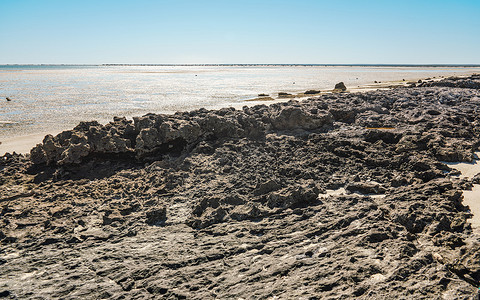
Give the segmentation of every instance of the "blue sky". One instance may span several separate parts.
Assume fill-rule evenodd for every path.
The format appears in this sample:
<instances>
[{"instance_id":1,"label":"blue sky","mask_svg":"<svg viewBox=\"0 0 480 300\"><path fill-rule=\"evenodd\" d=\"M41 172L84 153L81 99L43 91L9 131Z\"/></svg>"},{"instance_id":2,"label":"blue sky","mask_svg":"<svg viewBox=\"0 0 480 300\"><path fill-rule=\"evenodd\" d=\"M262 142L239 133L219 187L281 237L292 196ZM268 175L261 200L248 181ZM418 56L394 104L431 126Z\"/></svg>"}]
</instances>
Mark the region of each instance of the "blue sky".
<instances>
[{"instance_id":1,"label":"blue sky","mask_svg":"<svg viewBox=\"0 0 480 300\"><path fill-rule=\"evenodd\" d=\"M480 64L480 0L424 0L384 1L263 0L160 0L156 1L140 0L129 1L115 0L0 0L0 64L63 63L85 64L92 63L305 63L437 64Z\"/></svg>"}]
</instances>

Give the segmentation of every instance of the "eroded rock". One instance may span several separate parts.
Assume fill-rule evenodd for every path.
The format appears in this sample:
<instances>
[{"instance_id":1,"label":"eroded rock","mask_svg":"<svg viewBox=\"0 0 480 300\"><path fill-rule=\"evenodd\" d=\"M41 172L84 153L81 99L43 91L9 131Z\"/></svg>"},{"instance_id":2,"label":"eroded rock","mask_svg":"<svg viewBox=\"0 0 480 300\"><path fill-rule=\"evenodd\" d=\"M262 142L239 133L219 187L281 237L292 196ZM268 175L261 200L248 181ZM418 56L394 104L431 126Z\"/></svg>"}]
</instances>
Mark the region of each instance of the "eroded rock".
<instances>
[{"instance_id":1,"label":"eroded rock","mask_svg":"<svg viewBox=\"0 0 480 300\"><path fill-rule=\"evenodd\" d=\"M167 115L150 114L130 120L115 118L112 123L83 122L73 129L54 136L49 135L27 156L8 154L0 158L0 290L15 298L260 298L363 298L436 298L469 299L475 294L478 286L478 237L473 234L469 220L471 213L462 201L462 190L480 180L458 179L456 172L441 162L445 160L470 161L480 142L479 91L452 79L453 87L428 86L425 80L416 87L354 94L334 93L315 97L308 100L212 111L204 109Z\"/></svg>"}]
</instances>

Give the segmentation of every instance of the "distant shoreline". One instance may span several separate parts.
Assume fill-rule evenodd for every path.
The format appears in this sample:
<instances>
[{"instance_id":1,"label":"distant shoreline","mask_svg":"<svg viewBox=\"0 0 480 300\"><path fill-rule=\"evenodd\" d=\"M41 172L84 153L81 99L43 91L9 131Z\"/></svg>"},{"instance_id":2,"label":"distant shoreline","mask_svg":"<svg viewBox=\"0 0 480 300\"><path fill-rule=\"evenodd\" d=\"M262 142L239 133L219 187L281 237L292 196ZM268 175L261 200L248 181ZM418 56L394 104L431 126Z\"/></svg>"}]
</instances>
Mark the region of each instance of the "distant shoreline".
<instances>
[{"instance_id":1,"label":"distant shoreline","mask_svg":"<svg viewBox=\"0 0 480 300\"><path fill-rule=\"evenodd\" d=\"M217 66L221 67L230 66L278 66L282 67L289 66L303 66L336 67L457 67L455 68L462 67L468 68L471 67L480 67L480 64L207 64L139 64L126 64L107 63L103 64L0 64L0 68L3 67L36 66L59 66L63 67L74 66L200 66L198 67L209 66L213 67Z\"/></svg>"}]
</instances>

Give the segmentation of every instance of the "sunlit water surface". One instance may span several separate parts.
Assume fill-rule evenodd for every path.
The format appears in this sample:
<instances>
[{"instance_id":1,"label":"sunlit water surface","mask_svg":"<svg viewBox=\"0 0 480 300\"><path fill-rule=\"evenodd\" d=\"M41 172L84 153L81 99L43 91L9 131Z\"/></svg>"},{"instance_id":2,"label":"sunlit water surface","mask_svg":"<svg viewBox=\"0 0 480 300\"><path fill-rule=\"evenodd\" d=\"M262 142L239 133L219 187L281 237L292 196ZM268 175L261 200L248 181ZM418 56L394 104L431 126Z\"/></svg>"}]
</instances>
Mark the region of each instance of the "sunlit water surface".
<instances>
[{"instance_id":1,"label":"sunlit water surface","mask_svg":"<svg viewBox=\"0 0 480 300\"><path fill-rule=\"evenodd\" d=\"M414 67L392 67L288 66L0 66L0 139L36 133L49 133L72 128L81 121L97 120L102 123L108 122L115 116L125 116L129 118L149 113L170 113L196 109L204 107L209 109L230 106L238 107L251 103L244 100L255 98L260 93L275 95L279 92L297 93L310 89L331 89L336 83L343 81L347 87L356 87L379 81L414 80L425 77L459 75L480 72L480 68ZM13 101L5 101L7 96Z\"/></svg>"}]
</instances>

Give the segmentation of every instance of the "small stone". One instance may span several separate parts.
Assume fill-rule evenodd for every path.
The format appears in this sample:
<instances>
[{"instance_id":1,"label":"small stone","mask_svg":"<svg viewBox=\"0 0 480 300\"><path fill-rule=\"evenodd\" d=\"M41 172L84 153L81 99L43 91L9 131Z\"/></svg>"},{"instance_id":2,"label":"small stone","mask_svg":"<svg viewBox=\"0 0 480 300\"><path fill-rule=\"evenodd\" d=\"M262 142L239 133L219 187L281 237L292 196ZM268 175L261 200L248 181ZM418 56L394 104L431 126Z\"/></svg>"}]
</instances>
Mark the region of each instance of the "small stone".
<instances>
[{"instance_id":1,"label":"small stone","mask_svg":"<svg viewBox=\"0 0 480 300\"><path fill-rule=\"evenodd\" d=\"M342 82L338 83L337 83L334 88L334 90L346 91L347 89L344 83Z\"/></svg>"}]
</instances>

